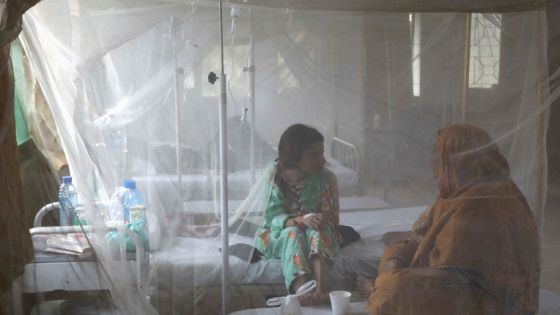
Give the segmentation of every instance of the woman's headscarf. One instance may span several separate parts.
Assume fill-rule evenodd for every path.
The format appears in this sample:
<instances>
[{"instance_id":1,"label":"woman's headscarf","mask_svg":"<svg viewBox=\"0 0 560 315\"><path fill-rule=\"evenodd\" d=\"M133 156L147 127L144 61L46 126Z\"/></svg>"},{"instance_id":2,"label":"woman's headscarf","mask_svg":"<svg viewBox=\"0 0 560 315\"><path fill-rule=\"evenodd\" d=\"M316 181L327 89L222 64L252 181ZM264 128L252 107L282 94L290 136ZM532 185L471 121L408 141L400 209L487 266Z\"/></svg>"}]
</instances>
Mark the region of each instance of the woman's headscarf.
<instances>
[{"instance_id":1,"label":"woman's headscarf","mask_svg":"<svg viewBox=\"0 0 560 315\"><path fill-rule=\"evenodd\" d=\"M507 161L499 151L498 147L492 140L488 133L482 129L471 125L463 124L455 124L443 128L439 131L434 154L435 163L435 172L438 178L438 183L441 197L445 198L453 196L457 192L482 181L485 182L500 181L509 178L509 166Z\"/></svg>"}]
</instances>

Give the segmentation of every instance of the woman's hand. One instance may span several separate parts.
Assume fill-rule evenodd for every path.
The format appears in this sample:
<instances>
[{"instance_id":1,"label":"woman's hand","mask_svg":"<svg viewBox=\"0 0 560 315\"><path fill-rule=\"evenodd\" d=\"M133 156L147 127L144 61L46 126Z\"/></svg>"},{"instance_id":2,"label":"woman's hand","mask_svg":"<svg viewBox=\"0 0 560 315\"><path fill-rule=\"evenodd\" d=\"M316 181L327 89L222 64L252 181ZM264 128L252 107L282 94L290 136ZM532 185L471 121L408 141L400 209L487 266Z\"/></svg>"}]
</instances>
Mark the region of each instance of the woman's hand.
<instances>
[{"instance_id":1,"label":"woman's hand","mask_svg":"<svg viewBox=\"0 0 560 315\"><path fill-rule=\"evenodd\" d=\"M413 239L406 239L399 241L395 241L388 245L381 260L380 265L379 273L384 273L402 269L410 267L411 261L412 261L418 247L418 243Z\"/></svg>"},{"instance_id":2,"label":"woman's hand","mask_svg":"<svg viewBox=\"0 0 560 315\"><path fill-rule=\"evenodd\" d=\"M407 267L401 259L397 257L390 257L384 265L382 271L381 269L380 273L388 273L394 271L403 269Z\"/></svg>"},{"instance_id":3,"label":"woman's hand","mask_svg":"<svg viewBox=\"0 0 560 315\"><path fill-rule=\"evenodd\" d=\"M303 224L315 230L323 230L326 225L326 219L319 213L311 213L303 216Z\"/></svg>"}]
</instances>

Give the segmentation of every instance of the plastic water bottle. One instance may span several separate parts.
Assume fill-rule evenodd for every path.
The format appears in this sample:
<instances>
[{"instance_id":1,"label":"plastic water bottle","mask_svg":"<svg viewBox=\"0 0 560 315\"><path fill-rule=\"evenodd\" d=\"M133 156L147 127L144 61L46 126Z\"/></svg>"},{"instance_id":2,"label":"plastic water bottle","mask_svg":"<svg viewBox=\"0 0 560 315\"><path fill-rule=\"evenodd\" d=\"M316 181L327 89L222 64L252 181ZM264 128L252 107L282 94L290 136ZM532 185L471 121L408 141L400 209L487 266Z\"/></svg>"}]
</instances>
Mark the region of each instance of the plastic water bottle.
<instances>
[{"instance_id":1,"label":"plastic water bottle","mask_svg":"<svg viewBox=\"0 0 560 315\"><path fill-rule=\"evenodd\" d=\"M128 179L123 182L124 192L121 190L117 190L117 194L122 192L121 203L122 201L122 211L126 227L134 232L142 242L145 250L150 251L149 236L149 229L146 214L146 207L144 201L144 194L136 189L136 181ZM110 233L108 240L114 244L118 243L121 236L117 233ZM127 251L134 251L135 249L134 242L126 235L126 245Z\"/></svg>"},{"instance_id":2,"label":"plastic water bottle","mask_svg":"<svg viewBox=\"0 0 560 315\"><path fill-rule=\"evenodd\" d=\"M72 183L72 176L62 176L62 183L59 192L59 202L60 206L59 211L59 217L60 225L68 225L78 221L77 212L76 213L77 205L77 192L75 187Z\"/></svg>"},{"instance_id":3,"label":"plastic water bottle","mask_svg":"<svg viewBox=\"0 0 560 315\"><path fill-rule=\"evenodd\" d=\"M123 195L122 200L123 210L123 214L125 223L133 223L139 220L146 221L146 209L144 201L144 194L136 189L136 182L131 179L125 179L123 185L126 190Z\"/></svg>"}]
</instances>

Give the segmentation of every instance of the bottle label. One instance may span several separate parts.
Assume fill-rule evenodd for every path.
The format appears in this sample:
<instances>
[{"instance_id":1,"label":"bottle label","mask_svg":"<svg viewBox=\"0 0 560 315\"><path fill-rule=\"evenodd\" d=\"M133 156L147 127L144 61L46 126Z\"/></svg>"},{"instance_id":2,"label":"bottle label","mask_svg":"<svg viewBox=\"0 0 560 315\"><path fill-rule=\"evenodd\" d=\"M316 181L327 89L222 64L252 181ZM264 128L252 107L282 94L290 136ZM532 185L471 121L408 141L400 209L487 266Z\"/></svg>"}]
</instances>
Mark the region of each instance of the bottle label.
<instances>
[{"instance_id":1,"label":"bottle label","mask_svg":"<svg viewBox=\"0 0 560 315\"><path fill-rule=\"evenodd\" d=\"M146 220L146 210L145 206L136 204L138 205L134 205L129 208L130 214L130 221L131 223L136 221L139 220Z\"/></svg>"}]
</instances>

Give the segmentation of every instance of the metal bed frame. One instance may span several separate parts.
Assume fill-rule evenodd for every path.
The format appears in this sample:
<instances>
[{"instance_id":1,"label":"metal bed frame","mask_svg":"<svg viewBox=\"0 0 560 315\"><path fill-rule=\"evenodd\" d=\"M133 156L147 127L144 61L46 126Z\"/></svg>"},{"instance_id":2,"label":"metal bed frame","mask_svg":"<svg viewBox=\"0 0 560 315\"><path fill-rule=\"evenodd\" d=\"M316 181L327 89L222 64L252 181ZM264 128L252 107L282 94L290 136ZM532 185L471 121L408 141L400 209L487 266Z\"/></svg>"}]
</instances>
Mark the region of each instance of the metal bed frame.
<instances>
[{"instance_id":1,"label":"metal bed frame","mask_svg":"<svg viewBox=\"0 0 560 315\"><path fill-rule=\"evenodd\" d=\"M82 291L107 290L113 287L104 267L95 257L95 252L90 256L82 258L61 254L49 254L35 251L34 259L25 266L24 274L19 279L15 281L12 296L14 314L18 315L23 314L22 294L35 293L43 293L56 290L71 291ZM146 285L146 274L149 262L149 255L146 251L142 242L134 232L122 226L107 228L107 231L118 231L123 235L130 237L135 246L135 255L127 255L126 248L126 237L123 237L119 247L120 257L124 257L136 272L136 284L141 292L148 293ZM78 233L90 234L95 232L94 226L65 226L43 227L42 220L48 212L59 209L59 203L55 202L46 205L39 210L34 219L34 227L30 229L31 236L38 235L44 235Z\"/></svg>"}]
</instances>

